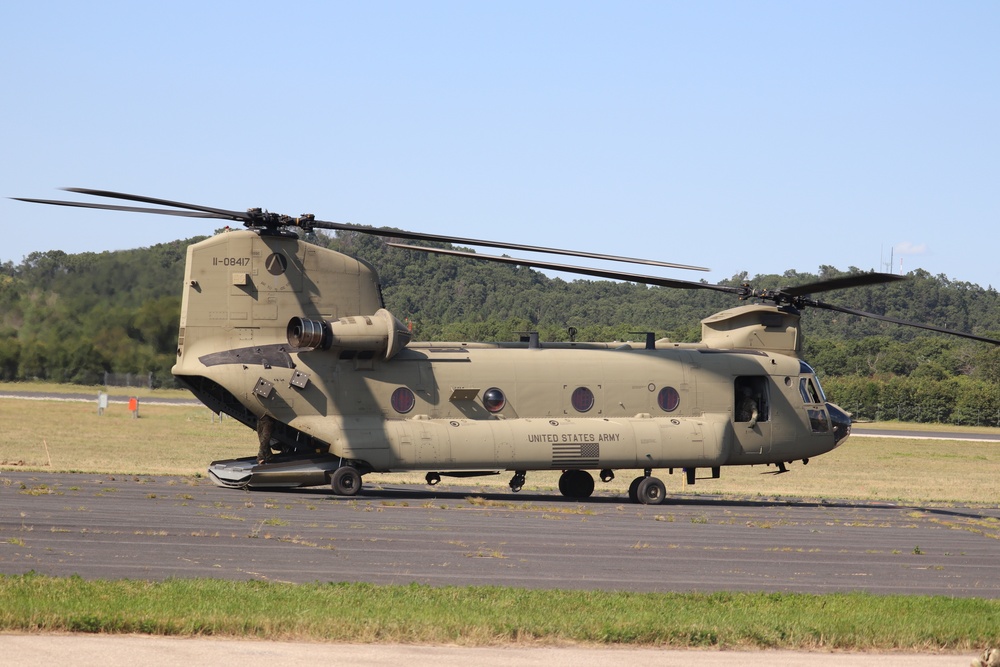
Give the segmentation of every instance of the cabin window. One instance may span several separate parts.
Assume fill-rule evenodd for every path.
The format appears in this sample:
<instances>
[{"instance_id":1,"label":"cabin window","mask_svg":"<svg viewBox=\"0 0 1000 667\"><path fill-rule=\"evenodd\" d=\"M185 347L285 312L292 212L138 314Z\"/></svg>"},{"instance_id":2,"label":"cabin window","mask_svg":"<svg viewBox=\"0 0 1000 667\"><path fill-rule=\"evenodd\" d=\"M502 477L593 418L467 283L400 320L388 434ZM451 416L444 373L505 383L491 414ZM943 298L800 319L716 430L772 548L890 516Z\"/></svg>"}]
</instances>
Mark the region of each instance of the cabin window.
<instances>
[{"instance_id":1,"label":"cabin window","mask_svg":"<svg viewBox=\"0 0 1000 667\"><path fill-rule=\"evenodd\" d=\"M572 393L571 401L573 408L577 411L582 413L587 412L594 406L594 394L588 387L579 387Z\"/></svg>"},{"instance_id":2,"label":"cabin window","mask_svg":"<svg viewBox=\"0 0 1000 667\"><path fill-rule=\"evenodd\" d=\"M405 414L411 411L415 404L415 398L413 392L409 389L405 387L400 387L395 390L391 397L391 404L396 413Z\"/></svg>"},{"instance_id":3,"label":"cabin window","mask_svg":"<svg viewBox=\"0 0 1000 667\"><path fill-rule=\"evenodd\" d=\"M734 402L734 422L747 422L752 424L769 421L769 399L767 389L767 378L763 376L744 376L736 378L734 385L735 389Z\"/></svg>"},{"instance_id":4,"label":"cabin window","mask_svg":"<svg viewBox=\"0 0 1000 667\"><path fill-rule=\"evenodd\" d=\"M660 390L657 400L659 407L666 412L673 412L679 407L680 397L676 389L672 387L665 387Z\"/></svg>"},{"instance_id":5,"label":"cabin window","mask_svg":"<svg viewBox=\"0 0 1000 667\"><path fill-rule=\"evenodd\" d=\"M497 388L490 388L483 394L483 403L487 410L492 413L496 413L500 411L505 407L506 399L503 391Z\"/></svg>"}]
</instances>

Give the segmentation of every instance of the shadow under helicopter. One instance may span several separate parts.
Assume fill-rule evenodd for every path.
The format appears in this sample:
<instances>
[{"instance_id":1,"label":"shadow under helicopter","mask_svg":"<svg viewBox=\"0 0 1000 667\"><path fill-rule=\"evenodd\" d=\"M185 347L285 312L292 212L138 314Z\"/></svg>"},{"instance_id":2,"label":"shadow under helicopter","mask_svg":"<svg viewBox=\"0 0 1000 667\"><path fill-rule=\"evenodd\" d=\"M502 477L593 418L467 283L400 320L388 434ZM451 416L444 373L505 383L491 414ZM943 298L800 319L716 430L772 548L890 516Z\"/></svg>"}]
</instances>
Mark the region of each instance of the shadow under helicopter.
<instances>
[{"instance_id":1,"label":"shadow under helicopter","mask_svg":"<svg viewBox=\"0 0 1000 667\"><path fill-rule=\"evenodd\" d=\"M661 505L644 506L631 504L626 493L599 491L585 500L567 498L555 492L525 492L513 493L501 490L487 490L481 487L450 486L442 489L431 489L416 485L395 484L382 486L375 482L367 482L357 496L349 498L334 495L327 489L320 487L247 489L255 493L283 493L322 497L328 500L344 503L363 501L415 502L442 501L462 503L473 497L494 504L497 509L533 509L541 511L554 504L606 507L626 505L631 509L647 507L654 512L668 507L768 509L781 508L810 509L874 509L903 512L917 511L939 516L988 521L1000 519L1000 507L981 508L973 507L941 507L912 503L857 499L773 498L747 498L710 495L668 495Z\"/></svg>"}]
</instances>

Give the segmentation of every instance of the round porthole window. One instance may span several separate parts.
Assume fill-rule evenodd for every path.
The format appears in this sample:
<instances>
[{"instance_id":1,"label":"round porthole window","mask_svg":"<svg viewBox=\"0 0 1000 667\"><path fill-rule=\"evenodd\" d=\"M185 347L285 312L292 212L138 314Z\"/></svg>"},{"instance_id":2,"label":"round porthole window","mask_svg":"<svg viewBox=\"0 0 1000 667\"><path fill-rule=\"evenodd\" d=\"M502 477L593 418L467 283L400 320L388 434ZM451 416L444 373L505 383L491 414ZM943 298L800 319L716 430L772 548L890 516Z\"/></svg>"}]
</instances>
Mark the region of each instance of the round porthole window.
<instances>
[{"instance_id":1,"label":"round porthole window","mask_svg":"<svg viewBox=\"0 0 1000 667\"><path fill-rule=\"evenodd\" d=\"M405 414L411 411L415 404L415 398L413 392L409 389L405 387L400 387L395 390L391 397L391 404L396 413Z\"/></svg>"},{"instance_id":2,"label":"round porthole window","mask_svg":"<svg viewBox=\"0 0 1000 667\"><path fill-rule=\"evenodd\" d=\"M483 403L487 410L492 413L496 413L500 411L505 407L506 401L504 393L499 388L489 388L483 395Z\"/></svg>"},{"instance_id":3,"label":"round porthole window","mask_svg":"<svg viewBox=\"0 0 1000 667\"><path fill-rule=\"evenodd\" d=\"M674 411L679 407L680 399L679 393L672 387L663 387L658 394L658 405L663 411L670 412Z\"/></svg>"},{"instance_id":4,"label":"round porthole window","mask_svg":"<svg viewBox=\"0 0 1000 667\"><path fill-rule=\"evenodd\" d=\"M579 387L573 391L571 399L572 405L575 410L579 412L587 412L594 406L594 396L592 391L586 387Z\"/></svg>"}]
</instances>

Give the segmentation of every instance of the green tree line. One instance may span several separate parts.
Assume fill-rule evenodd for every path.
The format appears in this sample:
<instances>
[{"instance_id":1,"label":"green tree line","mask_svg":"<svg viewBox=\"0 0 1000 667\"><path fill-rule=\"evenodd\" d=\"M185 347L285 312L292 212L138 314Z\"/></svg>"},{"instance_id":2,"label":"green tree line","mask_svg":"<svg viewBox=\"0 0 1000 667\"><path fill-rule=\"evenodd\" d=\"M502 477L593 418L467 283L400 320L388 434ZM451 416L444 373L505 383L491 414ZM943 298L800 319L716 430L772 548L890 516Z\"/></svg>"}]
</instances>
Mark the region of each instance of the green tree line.
<instances>
[{"instance_id":1,"label":"green tree line","mask_svg":"<svg viewBox=\"0 0 1000 667\"><path fill-rule=\"evenodd\" d=\"M152 373L157 384L172 384L170 368L174 362L181 300L180 295L186 246L198 238L134 250L70 255L60 251L34 252L19 265L8 262L0 266L0 379L10 381L36 379L93 385L102 383L105 372L145 375Z\"/></svg>"},{"instance_id":2,"label":"green tree line","mask_svg":"<svg viewBox=\"0 0 1000 667\"><path fill-rule=\"evenodd\" d=\"M532 269L389 248L381 238L355 233L335 235L316 234L313 242L365 259L378 269L388 310L413 324L415 337L424 340L516 340L521 333L537 330L545 340L642 340L645 332L685 343L700 339L700 319L740 303L730 295L704 290L681 290L617 282L551 277ZM57 251L32 254L19 264L0 264L0 380L52 380L98 385L106 372L154 375L156 385L170 385L176 344L185 248L197 238L132 250L72 255ZM812 309L803 314L804 356L821 374L829 397L859 417L1000 425L1000 347L834 312ZM918 271L910 272L909 280L822 294L823 301L903 319L1000 338L1000 295L996 290ZM735 286L747 281L757 287L789 287L859 272L821 265L817 273L786 272L752 277L740 272L722 283Z\"/></svg>"}]
</instances>

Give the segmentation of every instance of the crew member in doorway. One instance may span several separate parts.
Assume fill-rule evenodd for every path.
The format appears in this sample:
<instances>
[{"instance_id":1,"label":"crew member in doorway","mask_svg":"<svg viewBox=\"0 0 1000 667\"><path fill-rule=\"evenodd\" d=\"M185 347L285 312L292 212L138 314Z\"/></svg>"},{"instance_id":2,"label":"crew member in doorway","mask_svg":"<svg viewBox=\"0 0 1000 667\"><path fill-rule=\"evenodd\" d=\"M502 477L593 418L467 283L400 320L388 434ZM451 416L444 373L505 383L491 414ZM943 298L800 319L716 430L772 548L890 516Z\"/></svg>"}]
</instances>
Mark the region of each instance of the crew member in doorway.
<instances>
[{"instance_id":1,"label":"crew member in doorway","mask_svg":"<svg viewBox=\"0 0 1000 667\"><path fill-rule=\"evenodd\" d=\"M756 424L759 416L757 400L754 398L753 393L750 387L744 386L742 389L742 394L737 415L737 422L748 422L748 428L753 428Z\"/></svg>"}]
</instances>

